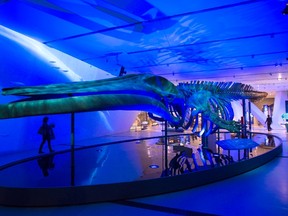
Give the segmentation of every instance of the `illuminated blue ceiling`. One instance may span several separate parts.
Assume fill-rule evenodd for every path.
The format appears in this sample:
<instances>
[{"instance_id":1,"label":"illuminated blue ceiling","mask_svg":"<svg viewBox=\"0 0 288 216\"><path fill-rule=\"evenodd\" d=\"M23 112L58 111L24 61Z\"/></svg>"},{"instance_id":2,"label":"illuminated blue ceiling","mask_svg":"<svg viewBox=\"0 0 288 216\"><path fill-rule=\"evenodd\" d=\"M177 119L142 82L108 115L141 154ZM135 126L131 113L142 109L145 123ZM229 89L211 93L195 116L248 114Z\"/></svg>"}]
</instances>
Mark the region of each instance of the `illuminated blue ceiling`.
<instances>
[{"instance_id":1,"label":"illuminated blue ceiling","mask_svg":"<svg viewBox=\"0 0 288 216\"><path fill-rule=\"evenodd\" d=\"M163 76L174 82L191 80L234 81L252 85L259 90L270 91L288 90L288 15L284 16L282 12L287 1L283 0L248 0L244 1L236 0L212 0L208 1L198 0L183 0L179 1L171 0L68 0L12 0L8 1L0 0L0 25L34 39L40 42L117 76L122 65L128 73L151 73ZM21 61L22 57L13 55L10 60L6 57L7 64L16 67L20 74L29 72L17 67L17 61ZM1 50L3 56L3 51L17 53L17 49L12 49L4 42L4 38L0 37ZM37 69L39 74L46 69L44 64L42 70ZM54 70L49 74L58 72Z\"/></svg>"}]
</instances>

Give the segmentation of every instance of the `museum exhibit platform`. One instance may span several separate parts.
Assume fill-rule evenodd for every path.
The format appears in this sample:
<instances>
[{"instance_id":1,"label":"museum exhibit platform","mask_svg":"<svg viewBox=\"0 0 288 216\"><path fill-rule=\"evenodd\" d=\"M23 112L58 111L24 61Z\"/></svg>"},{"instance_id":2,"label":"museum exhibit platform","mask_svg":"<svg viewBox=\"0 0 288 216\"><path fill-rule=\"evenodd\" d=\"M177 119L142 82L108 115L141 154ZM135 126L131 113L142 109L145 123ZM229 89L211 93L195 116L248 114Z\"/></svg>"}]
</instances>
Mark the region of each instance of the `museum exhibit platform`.
<instances>
[{"instance_id":1,"label":"museum exhibit platform","mask_svg":"<svg viewBox=\"0 0 288 216\"><path fill-rule=\"evenodd\" d=\"M125 200L184 190L223 180L252 170L270 161L282 153L282 142L279 137L263 133L251 133L251 140L247 141L249 143L248 148L234 149L225 142L225 148L222 142L217 147L217 152L211 153L213 163L200 151L201 139L197 139L191 134L180 133L168 134L167 158L165 158L163 141L166 137L162 134L151 134L146 137L134 132L134 137L129 136L115 139L111 136L107 139L98 139L85 144L76 146L72 151L69 146L56 148L56 152L36 155L35 153L28 157L5 163L0 166L0 204L7 206L61 206ZM192 155L186 155L191 165L191 171L186 170L181 174L172 175L167 171L168 165L175 154L184 150L182 149L190 149ZM217 163L216 157L220 155L232 156L233 161L225 161L223 156L222 163ZM226 138L227 133L222 132L219 138ZM229 136L233 140L238 142L237 137Z\"/></svg>"}]
</instances>

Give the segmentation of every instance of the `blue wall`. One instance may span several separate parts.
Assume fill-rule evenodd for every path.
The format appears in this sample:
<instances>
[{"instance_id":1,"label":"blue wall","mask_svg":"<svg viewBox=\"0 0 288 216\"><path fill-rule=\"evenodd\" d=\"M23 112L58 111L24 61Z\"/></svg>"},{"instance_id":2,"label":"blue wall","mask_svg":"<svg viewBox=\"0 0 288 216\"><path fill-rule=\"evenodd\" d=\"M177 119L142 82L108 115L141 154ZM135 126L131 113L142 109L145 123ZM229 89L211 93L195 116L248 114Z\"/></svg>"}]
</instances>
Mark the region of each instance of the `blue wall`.
<instances>
[{"instance_id":1,"label":"blue wall","mask_svg":"<svg viewBox=\"0 0 288 216\"><path fill-rule=\"evenodd\" d=\"M65 82L109 78L113 76L107 73L69 56L47 47L40 43L10 30L0 26L0 41L1 49L0 56L1 60L0 69L0 88L9 87L35 85ZM125 131L128 131L137 115L137 112L119 111L106 111L102 112L78 113L75 116L75 128L76 132L75 136L76 142L83 140ZM39 126L41 125L43 116L37 116L35 117L30 117L2 120L0 122L0 155L7 152L20 151L31 149L37 149L41 141L41 137L37 133ZM56 138L53 142L54 145L61 144L70 144L70 114L63 115L53 115L49 116L49 122L56 125L55 130ZM19 99L19 97L0 95L0 104L7 103L11 101Z\"/></svg>"}]
</instances>

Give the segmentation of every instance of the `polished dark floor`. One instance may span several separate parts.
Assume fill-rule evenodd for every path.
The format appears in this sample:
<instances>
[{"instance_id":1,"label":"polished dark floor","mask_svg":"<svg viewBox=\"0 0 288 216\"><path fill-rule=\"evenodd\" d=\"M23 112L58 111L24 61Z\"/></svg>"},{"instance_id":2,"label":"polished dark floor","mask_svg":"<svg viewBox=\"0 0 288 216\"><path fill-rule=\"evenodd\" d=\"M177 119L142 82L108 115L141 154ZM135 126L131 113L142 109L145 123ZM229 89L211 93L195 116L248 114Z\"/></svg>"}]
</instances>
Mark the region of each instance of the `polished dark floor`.
<instances>
[{"instance_id":1,"label":"polished dark floor","mask_svg":"<svg viewBox=\"0 0 288 216\"><path fill-rule=\"evenodd\" d=\"M272 161L261 167L247 173L222 181L200 187L174 193L117 202L104 203L62 207L38 208L16 208L0 206L0 211L1 215L30 215L52 216L65 215L98 215L96 216L106 215L200 215L288 215L288 159L287 134L285 130L274 130L270 132L282 138L283 142L283 153ZM1 163L13 160L12 156L2 159ZM265 129L258 128L257 131L266 132ZM33 155L35 153L31 152L29 154ZM17 157L23 157L22 154ZM17 155L13 155L14 159Z\"/></svg>"}]
</instances>

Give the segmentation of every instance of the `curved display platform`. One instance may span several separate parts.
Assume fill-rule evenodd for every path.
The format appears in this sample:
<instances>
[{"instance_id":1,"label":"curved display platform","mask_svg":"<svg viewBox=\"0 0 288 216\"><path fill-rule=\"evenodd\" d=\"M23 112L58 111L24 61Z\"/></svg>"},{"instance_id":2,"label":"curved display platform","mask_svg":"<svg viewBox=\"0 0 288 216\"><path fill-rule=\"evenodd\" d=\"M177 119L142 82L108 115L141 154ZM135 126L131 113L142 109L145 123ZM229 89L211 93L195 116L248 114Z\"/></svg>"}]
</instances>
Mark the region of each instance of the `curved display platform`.
<instances>
[{"instance_id":1,"label":"curved display platform","mask_svg":"<svg viewBox=\"0 0 288 216\"><path fill-rule=\"evenodd\" d=\"M84 174L84 172L80 179L77 176L72 178L71 175L67 175L70 171L64 169L62 179L56 176L58 179L57 185L53 185L53 179L48 186L43 186L47 183L41 185L41 181L46 178L36 179L34 184L31 179L35 177L32 172L36 173L35 167L40 166L39 160L48 157L48 165L51 161L51 157L58 156L62 157L61 162L67 162L70 154L64 152L59 154L47 155L39 157L36 164L34 160L26 160L16 165L16 163L2 167L0 174L2 182L8 183L5 185L1 184L0 189L0 204L8 206L57 206L81 204L129 199L160 194L182 190L203 185L235 176L254 169L268 162L281 153L282 149L282 141L277 137L273 137L280 142L264 154L246 160L242 160L228 165L205 169L180 175L154 178L143 180L120 182L116 183L98 184L92 185L91 182L85 185L81 184L88 181ZM13 179L9 179L9 175L15 177L23 175L26 176L24 180ZM33 166L29 165L24 169L16 166L32 162ZM93 155L106 150L97 146ZM80 152L84 158L86 153L80 149L74 153ZM45 175L49 175L49 168L47 173L41 169L41 174ZM56 164L59 168L64 164ZM71 179L74 179L72 184L76 186L71 186ZM90 159L86 158L88 165ZM20 170L25 170L24 175ZM26 173L28 169L32 173ZM7 178L7 181L3 180L3 178ZM83 158L76 157L80 160ZM46 162L41 162L47 165ZM24 185L19 185L20 182Z\"/></svg>"}]
</instances>

